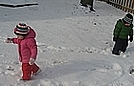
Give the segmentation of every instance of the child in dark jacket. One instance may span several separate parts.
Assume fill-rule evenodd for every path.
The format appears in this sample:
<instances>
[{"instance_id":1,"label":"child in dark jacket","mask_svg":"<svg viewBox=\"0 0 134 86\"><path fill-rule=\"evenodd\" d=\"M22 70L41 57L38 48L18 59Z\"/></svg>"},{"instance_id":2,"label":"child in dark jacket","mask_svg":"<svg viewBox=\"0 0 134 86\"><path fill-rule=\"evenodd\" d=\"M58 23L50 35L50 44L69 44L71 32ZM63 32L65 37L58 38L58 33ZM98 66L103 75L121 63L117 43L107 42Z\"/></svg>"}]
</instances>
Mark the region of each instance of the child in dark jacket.
<instances>
[{"instance_id":1,"label":"child in dark jacket","mask_svg":"<svg viewBox=\"0 0 134 86\"><path fill-rule=\"evenodd\" d=\"M22 80L29 80L31 79L31 75L38 73L40 71L41 71L39 67L35 64L35 62L37 55L37 50L36 39L35 41L36 34L34 30L29 26L28 26L24 23L19 23L14 29L14 33L16 34L17 38L7 38L6 42L9 43L19 44L18 45L19 61L22 62L22 71L23 73L21 81Z\"/></svg>"},{"instance_id":2,"label":"child in dark jacket","mask_svg":"<svg viewBox=\"0 0 134 86\"><path fill-rule=\"evenodd\" d=\"M121 52L125 53L123 52L125 52L128 45L128 41L132 42L133 40L133 23L132 25L133 20L133 16L129 13L127 13L124 18L118 20L115 26L113 34L114 36L113 37L113 41L115 41L115 44L113 48L112 53L116 55L120 55ZM129 39L128 37L129 35Z\"/></svg>"}]
</instances>

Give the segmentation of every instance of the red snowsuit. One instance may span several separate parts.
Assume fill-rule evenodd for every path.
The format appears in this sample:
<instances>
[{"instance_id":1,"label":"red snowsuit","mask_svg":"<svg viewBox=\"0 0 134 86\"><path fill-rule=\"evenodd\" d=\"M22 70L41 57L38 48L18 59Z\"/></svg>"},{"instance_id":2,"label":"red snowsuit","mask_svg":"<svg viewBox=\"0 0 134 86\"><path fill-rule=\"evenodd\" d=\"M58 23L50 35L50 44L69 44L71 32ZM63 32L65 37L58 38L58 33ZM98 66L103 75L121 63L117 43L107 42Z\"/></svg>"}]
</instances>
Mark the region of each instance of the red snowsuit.
<instances>
[{"instance_id":1,"label":"red snowsuit","mask_svg":"<svg viewBox=\"0 0 134 86\"><path fill-rule=\"evenodd\" d=\"M37 47L36 42L34 38L36 37L36 34L34 30L30 28L29 32L25 37L24 39L13 38L13 43L18 44L19 59L21 63L22 61L22 70L23 74L22 79L27 80L31 79L31 74L33 74L37 72L39 68L35 63L32 65L29 64L29 62L30 58L34 58L36 61L37 51ZM17 28L13 29L16 30L16 29Z\"/></svg>"}]
</instances>

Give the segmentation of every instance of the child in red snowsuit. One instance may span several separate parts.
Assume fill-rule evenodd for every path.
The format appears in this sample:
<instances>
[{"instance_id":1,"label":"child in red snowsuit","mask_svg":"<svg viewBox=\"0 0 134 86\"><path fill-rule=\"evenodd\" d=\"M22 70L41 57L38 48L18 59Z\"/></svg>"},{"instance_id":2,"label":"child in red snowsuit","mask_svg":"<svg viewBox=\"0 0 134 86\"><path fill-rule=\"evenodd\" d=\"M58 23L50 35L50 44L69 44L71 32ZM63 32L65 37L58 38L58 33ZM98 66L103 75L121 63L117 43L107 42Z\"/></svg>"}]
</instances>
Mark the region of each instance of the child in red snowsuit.
<instances>
[{"instance_id":1,"label":"child in red snowsuit","mask_svg":"<svg viewBox=\"0 0 134 86\"><path fill-rule=\"evenodd\" d=\"M22 80L29 80L31 79L31 75L34 74L35 74L40 71L40 68L34 63L36 59L37 54L37 50L36 39L35 41L36 34L34 30L29 26L28 26L24 23L19 23L14 29L14 33L16 34L17 38L7 38L6 42L9 43L19 44L18 45L19 61L22 62Z\"/></svg>"}]
</instances>

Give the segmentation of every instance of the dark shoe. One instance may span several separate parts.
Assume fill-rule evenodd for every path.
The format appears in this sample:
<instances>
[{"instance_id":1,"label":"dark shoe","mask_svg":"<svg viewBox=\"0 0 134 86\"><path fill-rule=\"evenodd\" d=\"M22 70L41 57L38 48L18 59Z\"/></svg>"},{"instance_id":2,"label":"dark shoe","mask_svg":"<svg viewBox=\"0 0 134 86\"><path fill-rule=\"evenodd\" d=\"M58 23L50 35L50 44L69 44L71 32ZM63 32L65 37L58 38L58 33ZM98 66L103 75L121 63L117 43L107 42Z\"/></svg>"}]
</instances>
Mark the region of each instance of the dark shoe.
<instances>
[{"instance_id":1,"label":"dark shoe","mask_svg":"<svg viewBox=\"0 0 134 86\"><path fill-rule=\"evenodd\" d=\"M130 74L133 74L134 73L134 69L132 69L131 71L130 69Z\"/></svg>"},{"instance_id":2,"label":"dark shoe","mask_svg":"<svg viewBox=\"0 0 134 86\"><path fill-rule=\"evenodd\" d=\"M113 53L111 54L120 55L120 53L111 52Z\"/></svg>"},{"instance_id":3,"label":"dark shoe","mask_svg":"<svg viewBox=\"0 0 134 86\"><path fill-rule=\"evenodd\" d=\"M95 11L91 6L90 11L94 11L95 13Z\"/></svg>"}]
</instances>

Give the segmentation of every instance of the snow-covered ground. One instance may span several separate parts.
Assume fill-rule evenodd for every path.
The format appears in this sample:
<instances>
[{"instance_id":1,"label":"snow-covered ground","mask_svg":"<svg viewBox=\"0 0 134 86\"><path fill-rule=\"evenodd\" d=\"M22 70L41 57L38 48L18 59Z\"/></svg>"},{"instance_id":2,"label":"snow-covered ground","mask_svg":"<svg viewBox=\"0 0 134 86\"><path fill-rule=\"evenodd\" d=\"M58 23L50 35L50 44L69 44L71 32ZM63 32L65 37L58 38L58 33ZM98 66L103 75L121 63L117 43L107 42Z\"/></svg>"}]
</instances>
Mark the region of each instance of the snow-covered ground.
<instances>
[{"instance_id":1,"label":"snow-covered ground","mask_svg":"<svg viewBox=\"0 0 134 86\"><path fill-rule=\"evenodd\" d=\"M112 35L113 29L117 19L121 18L126 14L124 12L104 3L105 2L96 1L94 7L96 11L95 13L86 11L78 5L80 0L16 0L18 1L12 0L0 0L0 3L15 4L36 3L40 4L38 6L22 7L18 8L0 7L0 67L0 86L134 86L134 75L130 75L129 71L134 65L134 60L133 56L134 52L134 44L130 43L125 55L118 56L118 57L111 54L112 46L113 48ZM31 26L36 30L37 34L37 38L36 38L38 45L38 57L36 62L41 68L43 70L41 74L33 77L33 80L25 82L19 82L18 80L21 74L20 67L18 60L17 46L13 44L8 44L4 42L7 37L16 37L13 33L13 29L18 22L24 22Z\"/></svg>"}]
</instances>

